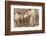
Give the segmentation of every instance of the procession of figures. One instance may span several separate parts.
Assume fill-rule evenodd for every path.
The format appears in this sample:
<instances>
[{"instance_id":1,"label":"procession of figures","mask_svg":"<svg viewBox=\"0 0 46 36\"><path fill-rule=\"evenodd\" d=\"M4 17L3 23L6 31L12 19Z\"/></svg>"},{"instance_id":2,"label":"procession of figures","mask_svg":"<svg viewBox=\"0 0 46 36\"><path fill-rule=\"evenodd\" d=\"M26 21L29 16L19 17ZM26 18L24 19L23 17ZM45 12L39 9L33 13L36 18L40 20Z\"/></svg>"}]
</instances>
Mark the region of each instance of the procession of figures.
<instances>
[{"instance_id":1,"label":"procession of figures","mask_svg":"<svg viewBox=\"0 0 46 36\"><path fill-rule=\"evenodd\" d=\"M14 27L31 27L38 26L39 22L39 13L38 9L30 9L18 8L14 8Z\"/></svg>"}]
</instances>

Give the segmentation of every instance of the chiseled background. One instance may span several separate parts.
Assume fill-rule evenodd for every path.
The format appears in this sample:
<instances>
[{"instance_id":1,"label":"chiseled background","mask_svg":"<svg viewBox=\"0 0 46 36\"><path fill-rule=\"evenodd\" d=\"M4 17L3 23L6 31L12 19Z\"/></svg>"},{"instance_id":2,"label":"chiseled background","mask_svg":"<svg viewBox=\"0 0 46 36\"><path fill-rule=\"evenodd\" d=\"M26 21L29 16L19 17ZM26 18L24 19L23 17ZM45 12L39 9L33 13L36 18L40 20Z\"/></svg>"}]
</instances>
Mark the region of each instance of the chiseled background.
<instances>
[{"instance_id":1,"label":"chiseled background","mask_svg":"<svg viewBox=\"0 0 46 36\"><path fill-rule=\"evenodd\" d=\"M46 23L45 26L45 33L35 34L30 34L18 35L5 35L5 4L5 0L0 0L0 36L46 36ZM46 14L46 0L12 0L13 1L22 1L26 2L24 1L31 2L38 2L43 3L44 1L45 5L45 16ZM10 1L10 0L6 0L6 1ZM46 22L46 19L45 20L45 21ZM46 15L45 17L46 18Z\"/></svg>"}]
</instances>

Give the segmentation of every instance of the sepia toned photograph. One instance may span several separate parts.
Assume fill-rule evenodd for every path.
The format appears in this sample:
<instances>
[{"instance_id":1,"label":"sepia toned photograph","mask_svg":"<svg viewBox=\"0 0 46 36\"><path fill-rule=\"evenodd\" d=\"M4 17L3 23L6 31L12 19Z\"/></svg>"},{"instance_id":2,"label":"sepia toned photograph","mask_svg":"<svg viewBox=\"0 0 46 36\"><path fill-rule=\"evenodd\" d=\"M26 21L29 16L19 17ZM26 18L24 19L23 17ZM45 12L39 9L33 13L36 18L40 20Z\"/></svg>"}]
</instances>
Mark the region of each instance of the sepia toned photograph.
<instances>
[{"instance_id":1,"label":"sepia toned photograph","mask_svg":"<svg viewBox=\"0 0 46 36\"><path fill-rule=\"evenodd\" d=\"M39 25L39 9L32 9L20 8L14 8L14 27L34 27Z\"/></svg>"},{"instance_id":2,"label":"sepia toned photograph","mask_svg":"<svg viewBox=\"0 0 46 36\"><path fill-rule=\"evenodd\" d=\"M36 6L24 6L20 5L22 6L18 5L11 5L11 31L23 31L32 30L30 31L34 30L42 30L42 7ZM37 29L35 29L35 28L36 28Z\"/></svg>"}]
</instances>

